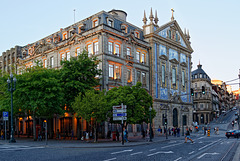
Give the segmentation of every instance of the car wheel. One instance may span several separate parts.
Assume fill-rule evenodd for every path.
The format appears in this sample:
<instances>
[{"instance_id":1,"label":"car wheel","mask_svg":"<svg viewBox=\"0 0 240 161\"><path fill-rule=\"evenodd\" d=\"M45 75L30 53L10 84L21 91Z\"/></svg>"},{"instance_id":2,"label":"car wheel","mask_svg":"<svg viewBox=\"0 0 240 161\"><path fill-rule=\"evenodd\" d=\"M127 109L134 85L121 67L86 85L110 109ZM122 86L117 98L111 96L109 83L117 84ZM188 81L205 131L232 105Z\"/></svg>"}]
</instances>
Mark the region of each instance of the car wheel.
<instances>
[{"instance_id":1,"label":"car wheel","mask_svg":"<svg viewBox=\"0 0 240 161\"><path fill-rule=\"evenodd\" d=\"M226 137L229 139L229 136Z\"/></svg>"}]
</instances>

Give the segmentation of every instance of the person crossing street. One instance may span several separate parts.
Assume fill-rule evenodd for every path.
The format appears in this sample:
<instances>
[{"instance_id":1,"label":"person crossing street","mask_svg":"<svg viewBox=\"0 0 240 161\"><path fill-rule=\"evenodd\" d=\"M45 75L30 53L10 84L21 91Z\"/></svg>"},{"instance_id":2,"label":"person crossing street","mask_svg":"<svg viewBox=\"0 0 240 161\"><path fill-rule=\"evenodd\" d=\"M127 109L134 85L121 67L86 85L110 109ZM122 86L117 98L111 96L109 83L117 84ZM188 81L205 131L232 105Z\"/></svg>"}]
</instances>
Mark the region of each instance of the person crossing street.
<instances>
[{"instance_id":1,"label":"person crossing street","mask_svg":"<svg viewBox=\"0 0 240 161\"><path fill-rule=\"evenodd\" d=\"M190 137L190 133L188 128L186 128L185 138L185 142L186 144L188 139L189 140L193 143L194 142Z\"/></svg>"}]
</instances>

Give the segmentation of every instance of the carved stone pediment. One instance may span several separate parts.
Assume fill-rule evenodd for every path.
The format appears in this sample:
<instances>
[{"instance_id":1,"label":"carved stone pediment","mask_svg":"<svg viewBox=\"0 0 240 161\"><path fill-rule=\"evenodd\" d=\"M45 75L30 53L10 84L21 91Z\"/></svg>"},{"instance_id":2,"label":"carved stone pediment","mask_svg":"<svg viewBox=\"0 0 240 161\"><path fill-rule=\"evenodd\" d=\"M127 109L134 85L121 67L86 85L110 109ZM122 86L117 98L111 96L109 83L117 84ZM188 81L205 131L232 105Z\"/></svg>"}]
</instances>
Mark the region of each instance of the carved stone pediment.
<instances>
[{"instance_id":1,"label":"carved stone pediment","mask_svg":"<svg viewBox=\"0 0 240 161\"><path fill-rule=\"evenodd\" d=\"M174 58L175 59L171 59L170 62L172 63L179 64L179 61Z\"/></svg>"},{"instance_id":2,"label":"carved stone pediment","mask_svg":"<svg viewBox=\"0 0 240 161\"><path fill-rule=\"evenodd\" d=\"M180 65L184 67L187 67L187 64L184 62L183 61Z\"/></svg>"},{"instance_id":3,"label":"carved stone pediment","mask_svg":"<svg viewBox=\"0 0 240 161\"><path fill-rule=\"evenodd\" d=\"M160 56L159 57L159 58L164 60L168 60L168 57L166 55L162 55Z\"/></svg>"}]
</instances>

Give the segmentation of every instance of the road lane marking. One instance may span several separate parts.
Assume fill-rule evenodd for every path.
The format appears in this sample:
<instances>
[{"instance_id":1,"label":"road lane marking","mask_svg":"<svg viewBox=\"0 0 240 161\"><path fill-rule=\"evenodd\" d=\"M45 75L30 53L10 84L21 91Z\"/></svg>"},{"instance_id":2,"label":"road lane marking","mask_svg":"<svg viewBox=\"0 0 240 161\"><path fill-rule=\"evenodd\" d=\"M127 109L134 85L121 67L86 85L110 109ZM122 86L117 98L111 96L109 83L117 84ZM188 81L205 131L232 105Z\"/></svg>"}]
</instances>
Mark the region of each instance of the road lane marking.
<instances>
[{"instance_id":1,"label":"road lane marking","mask_svg":"<svg viewBox=\"0 0 240 161\"><path fill-rule=\"evenodd\" d=\"M203 139L205 137L199 137L201 138L197 138L197 140Z\"/></svg>"},{"instance_id":2,"label":"road lane marking","mask_svg":"<svg viewBox=\"0 0 240 161\"><path fill-rule=\"evenodd\" d=\"M11 151L18 150L27 150L32 149L45 148L43 147L25 147L27 148L23 147L18 147L20 148L13 148L9 149L11 148L0 149L0 151L10 151L13 150Z\"/></svg>"},{"instance_id":3,"label":"road lane marking","mask_svg":"<svg viewBox=\"0 0 240 161\"><path fill-rule=\"evenodd\" d=\"M130 154L131 155L135 155L143 153L144 152L138 152Z\"/></svg>"},{"instance_id":4,"label":"road lane marking","mask_svg":"<svg viewBox=\"0 0 240 161\"><path fill-rule=\"evenodd\" d=\"M196 151L193 151L188 154L192 154Z\"/></svg>"},{"instance_id":5,"label":"road lane marking","mask_svg":"<svg viewBox=\"0 0 240 161\"><path fill-rule=\"evenodd\" d=\"M115 159L117 158L110 158L112 159L103 160L106 161L117 160Z\"/></svg>"},{"instance_id":6,"label":"road lane marking","mask_svg":"<svg viewBox=\"0 0 240 161\"><path fill-rule=\"evenodd\" d=\"M220 154L215 152L213 153L205 153L198 157L198 159L200 159L204 156L208 154L215 155Z\"/></svg>"},{"instance_id":7,"label":"road lane marking","mask_svg":"<svg viewBox=\"0 0 240 161\"><path fill-rule=\"evenodd\" d=\"M162 151L161 151L147 155L148 156L156 155L157 154L162 153L169 154L174 152L170 151L166 152Z\"/></svg>"},{"instance_id":8,"label":"road lane marking","mask_svg":"<svg viewBox=\"0 0 240 161\"><path fill-rule=\"evenodd\" d=\"M201 150L217 142L221 140L221 139L218 140L213 142L202 147L197 150Z\"/></svg>"},{"instance_id":9,"label":"road lane marking","mask_svg":"<svg viewBox=\"0 0 240 161\"><path fill-rule=\"evenodd\" d=\"M153 151L157 149L151 149L148 151Z\"/></svg>"},{"instance_id":10,"label":"road lane marking","mask_svg":"<svg viewBox=\"0 0 240 161\"><path fill-rule=\"evenodd\" d=\"M125 150L116 152L110 153L113 154L118 154L119 153L130 152L134 150L132 149L128 150Z\"/></svg>"},{"instance_id":11,"label":"road lane marking","mask_svg":"<svg viewBox=\"0 0 240 161\"><path fill-rule=\"evenodd\" d=\"M162 147L163 148L161 149L166 148L178 145L182 144L184 143L177 143L179 144L175 144Z\"/></svg>"},{"instance_id":12,"label":"road lane marking","mask_svg":"<svg viewBox=\"0 0 240 161\"><path fill-rule=\"evenodd\" d=\"M181 157L180 157L175 160L173 161L177 161L183 158Z\"/></svg>"}]
</instances>

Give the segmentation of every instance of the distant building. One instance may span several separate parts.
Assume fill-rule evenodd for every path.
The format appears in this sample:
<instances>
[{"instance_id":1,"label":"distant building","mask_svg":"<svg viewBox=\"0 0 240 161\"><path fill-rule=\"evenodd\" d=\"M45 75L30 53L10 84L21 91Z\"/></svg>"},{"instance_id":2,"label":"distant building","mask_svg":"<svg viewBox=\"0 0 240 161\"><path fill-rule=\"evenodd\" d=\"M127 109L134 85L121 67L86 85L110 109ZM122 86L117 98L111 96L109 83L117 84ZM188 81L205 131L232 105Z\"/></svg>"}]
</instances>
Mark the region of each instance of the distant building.
<instances>
[{"instance_id":1,"label":"distant building","mask_svg":"<svg viewBox=\"0 0 240 161\"><path fill-rule=\"evenodd\" d=\"M212 121L214 116L213 112L212 103L213 96L212 95L212 89L211 80L210 78L202 68L202 65L199 64L197 69L192 72L192 88L194 89L193 104L194 109L193 116L193 120L198 122L199 124L203 124L210 123L210 121ZM205 89L205 93L202 92L203 87Z\"/></svg>"}]
</instances>

